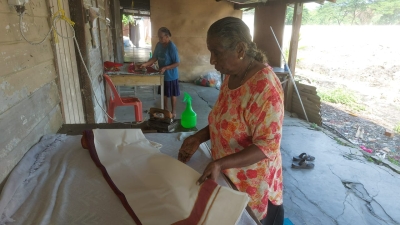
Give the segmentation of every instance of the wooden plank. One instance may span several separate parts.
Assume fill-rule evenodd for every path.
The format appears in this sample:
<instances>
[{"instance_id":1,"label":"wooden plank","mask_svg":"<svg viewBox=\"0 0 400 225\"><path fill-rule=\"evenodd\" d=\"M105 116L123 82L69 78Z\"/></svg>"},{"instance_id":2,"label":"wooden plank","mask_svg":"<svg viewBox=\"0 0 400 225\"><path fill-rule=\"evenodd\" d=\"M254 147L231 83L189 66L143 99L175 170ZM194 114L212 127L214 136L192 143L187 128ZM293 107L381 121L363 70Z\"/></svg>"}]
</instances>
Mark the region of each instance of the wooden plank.
<instances>
[{"instance_id":1,"label":"wooden plank","mask_svg":"<svg viewBox=\"0 0 400 225\"><path fill-rule=\"evenodd\" d=\"M10 4L9 6L8 1L0 1L0 13L8 13L15 12L14 8L12 7L10 7Z\"/></svg>"},{"instance_id":2,"label":"wooden plank","mask_svg":"<svg viewBox=\"0 0 400 225\"><path fill-rule=\"evenodd\" d=\"M306 104L303 103L304 106L306 110L309 109L315 111L320 112L321 109L317 106L316 105ZM297 105L300 106L301 109L301 105L300 102L296 101L293 101L292 107L293 105Z\"/></svg>"},{"instance_id":3,"label":"wooden plank","mask_svg":"<svg viewBox=\"0 0 400 225\"><path fill-rule=\"evenodd\" d=\"M300 93L301 92L305 92L307 93L316 95L317 93L317 88L313 86L301 84L301 83L296 82L297 87Z\"/></svg>"},{"instance_id":4,"label":"wooden plank","mask_svg":"<svg viewBox=\"0 0 400 225\"><path fill-rule=\"evenodd\" d=\"M124 57L123 59L124 54L123 49L122 26L122 22L120 10L120 2L118 1L111 1L111 25L114 29L115 28L112 32L113 45L114 49L114 58L115 62L122 63L124 62Z\"/></svg>"},{"instance_id":5,"label":"wooden plank","mask_svg":"<svg viewBox=\"0 0 400 225\"><path fill-rule=\"evenodd\" d=\"M26 5L25 3L26 13L26 14L30 15L34 15L36 17L47 17L49 16L48 5L46 4L47 2L43 0L37 1L32 1L30 0Z\"/></svg>"},{"instance_id":6,"label":"wooden plank","mask_svg":"<svg viewBox=\"0 0 400 225\"><path fill-rule=\"evenodd\" d=\"M307 115L310 114L317 115L315 116L320 116L320 109L313 107L311 107L304 105ZM301 111L302 111L302 108L300 103L294 102L293 101L292 107L297 109Z\"/></svg>"},{"instance_id":7,"label":"wooden plank","mask_svg":"<svg viewBox=\"0 0 400 225\"><path fill-rule=\"evenodd\" d=\"M295 76L295 71L297 56L298 45L299 37L299 33L301 25L302 16L303 8L303 4L301 3L296 3L295 5L293 17L292 32L289 51L289 58L287 62L293 77ZM291 105L294 86L293 87L293 82L288 82L287 88L287 92L285 94L285 98L286 102L285 105L287 111L291 111Z\"/></svg>"},{"instance_id":8,"label":"wooden plank","mask_svg":"<svg viewBox=\"0 0 400 225\"><path fill-rule=\"evenodd\" d=\"M74 43L72 39L66 39L58 36L58 43L55 43L55 51L58 72L59 74L59 83L62 100L62 106L64 118L64 122L69 124L72 123L85 123L83 108L82 97L80 91L79 74L78 74L76 58L74 47ZM60 34L65 37L72 37L73 33L71 27L64 21L57 22L55 27ZM63 1L61 6L58 5L58 0L50 0L49 4L54 13L62 9L64 10L67 17L70 17L69 12L68 1Z\"/></svg>"},{"instance_id":9,"label":"wooden plank","mask_svg":"<svg viewBox=\"0 0 400 225\"><path fill-rule=\"evenodd\" d=\"M105 30L101 30L100 34L101 36L101 43L102 53L102 57L104 61L110 61L109 51L108 40L108 31L107 29Z\"/></svg>"},{"instance_id":10,"label":"wooden plank","mask_svg":"<svg viewBox=\"0 0 400 225\"><path fill-rule=\"evenodd\" d=\"M57 76L54 65L52 61L47 62L43 63L36 66L20 72L1 77L0 78L0 102L3 104L0 104L0 114L6 111L15 105L22 101L28 97L34 92L39 89L45 84L52 82Z\"/></svg>"},{"instance_id":11,"label":"wooden plank","mask_svg":"<svg viewBox=\"0 0 400 225\"><path fill-rule=\"evenodd\" d=\"M88 51L86 43L86 35L87 35L85 14L83 0L68 0L70 8L70 12L71 18L75 23L76 38L79 46L86 65L90 66L88 56ZM77 62L79 78L81 89L82 98L84 114L87 123L95 123L94 107L92 94L91 87L91 82L84 67L84 66L79 57L77 49L75 45L75 49L76 57L78 58Z\"/></svg>"},{"instance_id":12,"label":"wooden plank","mask_svg":"<svg viewBox=\"0 0 400 225\"><path fill-rule=\"evenodd\" d=\"M25 42L5 44L1 45L0 56L0 77L9 74L22 71L30 68L42 63L53 59L52 49L50 41L46 41L40 45L31 45Z\"/></svg>"},{"instance_id":13,"label":"wooden plank","mask_svg":"<svg viewBox=\"0 0 400 225\"><path fill-rule=\"evenodd\" d=\"M306 93L304 92L300 92L300 95L302 99L308 99L310 101L314 102L316 104L320 104L320 97L318 95ZM293 98L295 97L299 98L297 96L297 93L294 92L293 95L294 95Z\"/></svg>"},{"instance_id":14,"label":"wooden plank","mask_svg":"<svg viewBox=\"0 0 400 225\"><path fill-rule=\"evenodd\" d=\"M115 86L133 86L138 85L136 86L145 85L160 85L164 82L162 82L164 75L111 75L110 77Z\"/></svg>"},{"instance_id":15,"label":"wooden plank","mask_svg":"<svg viewBox=\"0 0 400 225\"><path fill-rule=\"evenodd\" d=\"M308 89L304 88L301 86L297 86L300 93L306 93L314 95L317 95L317 93L316 89L312 90L314 89Z\"/></svg>"},{"instance_id":16,"label":"wooden plank","mask_svg":"<svg viewBox=\"0 0 400 225\"><path fill-rule=\"evenodd\" d=\"M11 152L4 157L0 158L0 183L2 183L11 171L29 149L32 147L33 143L37 143L43 135L47 134L54 133L61 127L63 121L60 106L56 105L51 112L42 119L32 130L32 131L27 134L15 147ZM1 191L1 185L0 188Z\"/></svg>"},{"instance_id":17,"label":"wooden plank","mask_svg":"<svg viewBox=\"0 0 400 225\"><path fill-rule=\"evenodd\" d=\"M60 102L58 94L58 90L55 82L47 84L35 92L28 98L26 98L18 104L7 111L0 115L0 122L1 120L0 129L2 130L2 134L0 137L0 159L3 158L12 151L14 151L15 147L42 121Z\"/></svg>"},{"instance_id":18,"label":"wooden plank","mask_svg":"<svg viewBox=\"0 0 400 225\"><path fill-rule=\"evenodd\" d=\"M309 106L320 108L320 104L317 104L313 102L306 98L303 98L301 99L303 104ZM293 100L295 101L291 101L293 102L291 103L296 102L300 103L299 100L298 96L293 96Z\"/></svg>"},{"instance_id":19,"label":"wooden plank","mask_svg":"<svg viewBox=\"0 0 400 225\"><path fill-rule=\"evenodd\" d=\"M30 41L37 42L42 40L46 35L50 29L47 17L35 17L28 15L24 15L23 20L22 30L26 38ZM5 27L8 32L0 33L0 44L7 43L14 43L19 42L23 40L20 32L19 21L19 16L16 14L12 16L9 14L4 14L0 13L0 27Z\"/></svg>"},{"instance_id":20,"label":"wooden plank","mask_svg":"<svg viewBox=\"0 0 400 225\"><path fill-rule=\"evenodd\" d=\"M309 85L301 83L300 84L297 80L296 84L300 92L300 90L307 90L316 91L316 87L314 86Z\"/></svg>"},{"instance_id":21,"label":"wooden plank","mask_svg":"<svg viewBox=\"0 0 400 225\"><path fill-rule=\"evenodd\" d=\"M309 113L307 113L307 116L309 120L309 122L315 123L319 125L321 125L322 119L320 118L322 117L315 114ZM302 110L297 108L292 111L297 114L300 118L306 119Z\"/></svg>"}]
</instances>

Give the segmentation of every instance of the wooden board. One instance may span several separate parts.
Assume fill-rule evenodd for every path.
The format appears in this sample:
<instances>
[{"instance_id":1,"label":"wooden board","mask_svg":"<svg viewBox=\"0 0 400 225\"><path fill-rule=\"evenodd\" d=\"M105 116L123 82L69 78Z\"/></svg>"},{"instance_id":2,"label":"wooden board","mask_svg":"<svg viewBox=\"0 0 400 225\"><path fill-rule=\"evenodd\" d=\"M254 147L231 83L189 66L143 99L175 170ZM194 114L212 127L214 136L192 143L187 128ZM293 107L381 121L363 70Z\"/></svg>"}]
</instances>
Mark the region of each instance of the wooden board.
<instances>
[{"instance_id":1,"label":"wooden board","mask_svg":"<svg viewBox=\"0 0 400 225\"><path fill-rule=\"evenodd\" d=\"M53 61L54 56L53 56L51 44L49 40L40 45L31 45L25 42L16 42L4 44L1 44L0 57L0 76L8 75L14 73L23 71L48 61Z\"/></svg>"},{"instance_id":2,"label":"wooden board","mask_svg":"<svg viewBox=\"0 0 400 225\"><path fill-rule=\"evenodd\" d=\"M316 87L309 85L304 84L297 82L296 83L297 87L299 91L300 92L312 94L317 94Z\"/></svg>"},{"instance_id":3,"label":"wooden board","mask_svg":"<svg viewBox=\"0 0 400 225\"><path fill-rule=\"evenodd\" d=\"M110 75L110 77L115 86L136 86L145 85L143 86L150 85L159 85L163 84L164 75Z\"/></svg>"},{"instance_id":4,"label":"wooden board","mask_svg":"<svg viewBox=\"0 0 400 225\"><path fill-rule=\"evenodd\" d=\"M321 103L320 98L317 94L316 87L309 85L301 84L297 82L296 81L296 85L299 91L300 96L309 121L317 124L318 125L322 125L322 119L320 111L321 111ZM296 92L293 92L292 96L291 107L291 111L296 113L300 117L305 119L304 113L300 101L299 97L298 97Z\"/></svg>"},{"instance_id":5,"label":"wooden board","mask_svg":"<svg viewBox=\"0 0 400 225\"><path fill-rule=\"evenodd\" d=\"M23 18L22 32L23 31L26 38L30 41L36 42L41 41L45 37L48 32L50 28L47 17L36 17L29 15L25 15ZM0 44L13 43L17 41L23 40L20 32L19 23L19 17L14 10L12 14L8 14L0 13L0 24L3 29L5 28L6 32L0 33Z\"/></svg>"},{"instance_id":6,"label":"wooden board","mask_svg":"<svg viewBox=\"0 0 400 225\"><path fill-rule=\"evenodd\" d=\"M56 105L50 113L46 116L33 128L31 132L28 133L26 137L23 138L15 147L13 151L8 154L3 158L0 158L0 183L11 171L24 155L31 147L35 143L37 143L44 134L55 133L61 125L63 120L62 118L60 106ZM1 191L1 185L0 188Z\"/></svg>"},{"instance_id":7,"label":"wooden board","mask_svg":"<svg viewBox=\"0 0 400 225\"><path fill-rule=\"evenodd\" d=\"M289 53L289 58L287 59L287 63L290 69L291 73L293 77L295 76L295 72L296 66L297 56L299 37L300 30L302 18L303 7L303 3L295 3L294 12L293 14L292 33L290 44ZM294 88L293 82L288 82L287 87L285 94L285 109L289 111L291 111L292 99L293 94L295 93Z\"/></svg>"},{"instance_id":8,"label":"wooden board","mask_svg":"<svg viewBox=\"0 0 400 225\"><path fill-rule=\"evenodd\" d=\"M316 95L308 94L309 93L300 92L300 96L301 96L303 102L306 101L306 102L310 102L310 104L313 103L316 105L320 105L320 97ZM296 93L294 93L292 97L297 99L297 102L298 100L299 102L298 97ZM292 103L296 100L294 99L293 98Z\"/></svg>"},{"instance_id":9,"label":"wooden board","mask_svg":"<svg viewBox=\"0 0 400 225\"><path fill-rule=\"evenodd\" d=\"M76 38L86 65L87 65L89 70L91 69L91 65L89 59L89 50L88 43L86 37L91 32L87 29L85 8L88 6L83 3L83 0L68 0L70 8L70 12L71 18L75 23L74 27L76 32ZM83 107L84 112L87 123L95 123L95 118L93 97L91 87L91 82L88 76L83 63L80 58L77 61L79 75L81 87ZM75 49L76 55L78 57L77 49Z\"/></svg>"},{"instance_id":10,"label":"wooden board","mask_svg":"<svg viewBox=\"0 0 400 225\"><path fill-rule=\"evenodd\" d=\"M7 75L0 78L0 84L6 84L5 88L0 90L0 102L3 104L0 104L0 114L27 98L34 92L39 89L45 84L52 82L56 78L56 74L53 62L52 61L48 61L27 69L17 73Z\"/></svg>"},{"instance_id":11,"label":"wooden board","mask_svg":"<svg viewBox=\"0 0 400 225\"><path fill-rule=\"evenodd\" d=\"M280 1L276 1L269 5L260 5L255 8L254 23L254 41L259 49L263 50L267 55L269 65L276 67L280 67L282 57L278 46L276 42L275 38L272 33L270 27L272 27L280 46L282 46L285 21L286 9L286 4Z\"/></svg>"},{"instance_id":12,"label":"wooden board","mask_svg":"<svg viewBox=\"0 0 400 225\"><path fill-rule=\"evenodd\" d=\"M110 7L111 9L111 27L113 27L112 32L113 45L114 53L114 58L115 62L122 63L124 62L124 52L122 32L122 19L121 21L122 16L120 13L120 2L118 1L111 1ZM153 33L156 34L157 32Z\"/></svg>"},{"instance_id":13,"label":"wooden board","mask_svg":"<svg viewBox=\"0 0 400 225\"><path fill-rule=\"evenodd\" d=\"M53 132L61 126L62 122L60 110L57 108L60 101L58 94L58 90L55 82L51 82L33 93L30 97L25 99L15 106L11 108L0 116L2 135L0 137L0 182L18 162L23 155L42 135ZM49 127L46 129L43 127Z\"/></svg>"},{"instance_id":14,"label":"wooden board","mask_svg":"<svg viewBox=\"0 0 400 225\"><path fill-rule=\"evenodd\" d=\"M59 85L61 96L62 109L64 118L64 122L68 124L85 123L85 119L83 109L82 97L81 94L79 77L73 39L65 39L59 36L56 43L54 39L54 52L56 60L58 75L59 73ZM58 0L49 0L49 5L52 10L52 14L62 9L65 11L66 17L70 18L68 1L61 1L61 6L58 5ZM65 21L61 21L56 23L55 29L63 36L68 37L73 37L73 32L70 26Z\"/></svg>"}]
</instances>

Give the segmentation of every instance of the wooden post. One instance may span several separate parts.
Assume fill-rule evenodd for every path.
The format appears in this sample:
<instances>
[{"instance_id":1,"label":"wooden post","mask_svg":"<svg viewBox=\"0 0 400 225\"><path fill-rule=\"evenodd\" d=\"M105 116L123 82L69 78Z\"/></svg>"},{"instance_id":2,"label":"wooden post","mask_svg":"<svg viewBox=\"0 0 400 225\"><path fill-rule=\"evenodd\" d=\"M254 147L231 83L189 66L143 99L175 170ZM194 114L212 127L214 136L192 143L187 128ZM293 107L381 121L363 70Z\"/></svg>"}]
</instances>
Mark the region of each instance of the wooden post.
<instances>
[{"instance_id":1,"label":"wooden post","mask_svg":"<svg viewBox=\"0 0 400 225\"><path fill-rule=\"evenodd\" d=\"M255 8L254 23L254 36L253 40L257 45L257 47L265 52L267 56L269 65L273 67L281 67L281 54L279 48L276 43L275 39L270 29L270 25L272 27L281 47L282 45L284 28L286 11L286 4L281 2L271 2L264 5L259 5Z\"/></svg>"},{"instance_id":2,"label":"wooden post","mask_svg":"<svg viewBox=\"0 0 400 225\"><path fill-rule=\"evenodd\" d=\"M81 52L86 65L89 65L86 42L86 31L85 33L86 17L85 6L82 0L69 0L70 12L71 18L75 23L74 27L75 31L76 38ZM81 91L83 103L85 118L87 123L95 123L94 107L92 94L91 83L87 73L81 60L76 45L75 48L76 55L78 68L79 78L81 86Z\"/></svg>"},{"instance_id":3,"label":"wooden post","mask_svg":"<svg viewBox=\"0 0 400 225\"><path fill-rule=\"evenodd\" d=\"M303 8L303 3L295 3L295 5L293 17L292 32L290 44L289 54L289 58L287 62L293 76L295 76L295 71L297 56L298 45L299 39L299 35L301 24ZM287 90L285 96L285 106L286 110L290 112L291 111L292 99L293 91L294 87L292 81L290 81L287 86Z\"/></svg>"},{"instance_id":4,"label":"wooden post","mask_svg":"<svg viewBox=\"0 0 400 225\"><path fill-rule=\"evenodd\" d=\"M115 62L122 63L124 63L123 41L122 32L122 17L120 7L120 1L111 1L111 11L112 17L111 26L116 28L112 30L113 43L114 51L114 58Z\"/></svg>"}]
</instances>

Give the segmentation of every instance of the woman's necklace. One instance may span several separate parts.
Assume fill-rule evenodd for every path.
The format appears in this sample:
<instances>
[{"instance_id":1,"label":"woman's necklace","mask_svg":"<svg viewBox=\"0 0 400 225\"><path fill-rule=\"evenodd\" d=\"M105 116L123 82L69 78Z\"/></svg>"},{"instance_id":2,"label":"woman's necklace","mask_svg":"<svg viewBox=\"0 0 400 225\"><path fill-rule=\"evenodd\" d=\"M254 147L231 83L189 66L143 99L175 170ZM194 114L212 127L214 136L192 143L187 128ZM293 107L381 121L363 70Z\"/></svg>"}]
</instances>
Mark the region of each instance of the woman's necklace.
<instances>
[{"instance_id":1,"label":"woman's necklace","mask_svg":"<svg viewBox=\"0 0 400 225\"><path fill-rule=\"evenodd\" d=\"M240 82L241 85L243 81L245 77L246 77L250 67L251 67L252 64L254 60L253 58L252 60L249 64L245 71L245 73Z\"/></svg>"}]
</instances>

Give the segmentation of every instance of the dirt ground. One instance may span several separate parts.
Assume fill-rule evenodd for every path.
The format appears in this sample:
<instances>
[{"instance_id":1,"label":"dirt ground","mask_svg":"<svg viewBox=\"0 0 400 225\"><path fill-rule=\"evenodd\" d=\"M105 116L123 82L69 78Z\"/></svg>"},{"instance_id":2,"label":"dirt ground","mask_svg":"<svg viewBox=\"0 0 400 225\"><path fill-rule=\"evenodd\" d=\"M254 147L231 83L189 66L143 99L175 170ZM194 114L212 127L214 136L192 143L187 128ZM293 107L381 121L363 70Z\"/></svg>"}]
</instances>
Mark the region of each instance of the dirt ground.
<instances>
[{"instance_id":1,"label":"dirt ground","mask_svg":"<svg viewBox=\"0 0 400 225\"><path fill-rule=\"evenodd\" d=\"M385 130L393 130L396 126L400 126L400 26L301 26L300 37L296 75L302 82L314 85L319 90L329 90L340 88L353 92L358 99L358 103L366 109L358 111L340 104L323 103L321 111L324 125L330 127L338 132L345 138L357 145L373 150L373 154L382 149L390 150L388 155L400 162L400 137L399 133L392 137L384 136ZM284 45L288 46L291 28L289 25L285 31L285 38ZM359 137L363 130L363 134Z\"/></svg>"}]
</instances>

